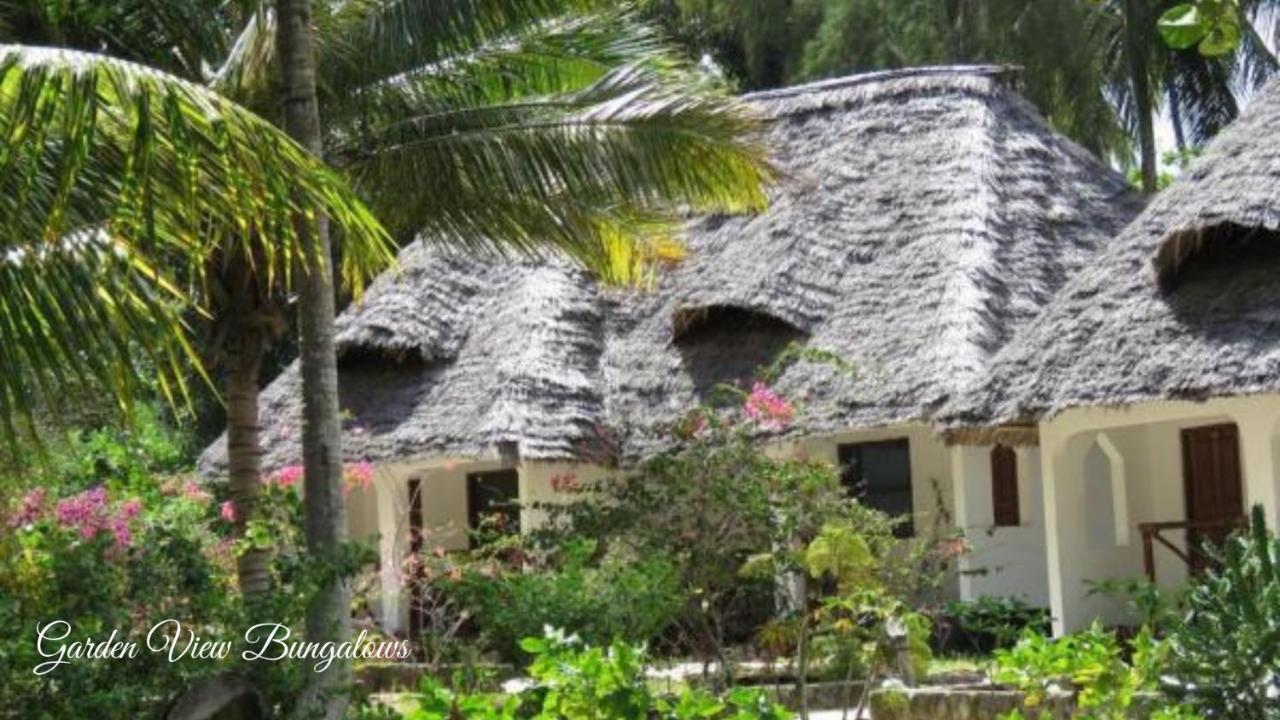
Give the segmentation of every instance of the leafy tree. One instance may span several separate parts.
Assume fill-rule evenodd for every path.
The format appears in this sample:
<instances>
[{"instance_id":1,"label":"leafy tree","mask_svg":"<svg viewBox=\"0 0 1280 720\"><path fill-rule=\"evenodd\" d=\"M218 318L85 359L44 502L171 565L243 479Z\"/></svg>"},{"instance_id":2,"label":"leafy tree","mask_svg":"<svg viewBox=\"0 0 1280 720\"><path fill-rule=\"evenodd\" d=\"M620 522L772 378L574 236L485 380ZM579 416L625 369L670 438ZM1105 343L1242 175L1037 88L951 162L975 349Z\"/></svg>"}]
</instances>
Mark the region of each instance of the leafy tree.
<instances>
[{"instance_id":1,"label":"leafy tree","mask_svg":"<svg viewBox=\"0 0 1280 720\"><path fill-rule=\"evenodd\" d=\"M1022 92L1038 107L1053 127L1070 136L1099 157L1127 157L1130 140L1117 118L1108 94L1099 34L1094 29L1092 5L1081 0L957 0L951 4L946 18L951 59L967 62L993 62L1013 64L1024 68Z\"/></svg>"},{"instance_id":2,"label":"leafy tree","mask_svg":"<svg viewBox=\"0 0 1280 720\"><path fill-rule=\"evenodd\" d=\"M1276 0L1023 0L782 0L744 5L736 0L647 0L646 10L696 53L711 53L744 89L757 89L860 71L928 64L988 62L1018 65L1024 68L1022 89L1052 125L1103 158L1116 158L1127 166L1136 147L1144 187L1153 191L1157 184L1154 115L1167 105L1179 149L1202 144L1239 113L1238 93L1256 91L1276 70L1276 59L1264 39L1280 32Z\"/></svg>"},{"instance_id":3,"label":"leafy tree","mask_svg":"<svg viewBox=\"0 0 1280 720\"><path fill-rule=\"evenodd\" d=\"M223 0L114 0L110 2L51 2L47 0L8 0L0 4L0 36L4 41L83 50L135 61L193 81L200 78L205 64L219 62L227 50L230 24L240 3L228 3Z\"/></svg>"}]
</instances>

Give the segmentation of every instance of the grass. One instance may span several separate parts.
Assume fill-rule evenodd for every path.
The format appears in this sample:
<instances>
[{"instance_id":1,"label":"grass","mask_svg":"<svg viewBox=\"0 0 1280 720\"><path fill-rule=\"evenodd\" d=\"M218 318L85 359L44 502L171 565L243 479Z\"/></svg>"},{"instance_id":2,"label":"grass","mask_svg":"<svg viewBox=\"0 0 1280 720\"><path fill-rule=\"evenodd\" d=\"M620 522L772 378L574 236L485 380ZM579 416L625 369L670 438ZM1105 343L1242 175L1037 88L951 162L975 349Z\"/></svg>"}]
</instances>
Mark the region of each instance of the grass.
<instances>
[{"instance_id":1,"label":"grass","mask_svg":"<svg viewBox=\"0 0 1280 720\"><path fill-rule=\"evenodd\" d=\"M990 664L990 659L986 657L959 655L960 656L936 657L930 660L926 674L930 676L957 673L970 673L985 674Z\"/></svg>"}]
</instances>

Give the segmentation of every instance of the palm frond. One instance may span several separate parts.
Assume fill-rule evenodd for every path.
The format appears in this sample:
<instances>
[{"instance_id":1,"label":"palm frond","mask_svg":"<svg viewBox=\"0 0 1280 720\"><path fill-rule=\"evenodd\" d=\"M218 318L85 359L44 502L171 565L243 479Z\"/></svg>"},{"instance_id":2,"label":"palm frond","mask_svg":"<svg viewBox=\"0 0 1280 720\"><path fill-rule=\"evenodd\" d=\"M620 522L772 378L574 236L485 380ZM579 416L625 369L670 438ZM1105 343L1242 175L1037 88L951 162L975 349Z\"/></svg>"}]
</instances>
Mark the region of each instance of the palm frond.
<instances>
[{"instance_id":1,"label":"palm frond","mask_svg":"<svg viewBox=\"0 0 1280 720\"><path fill-rule=\"evenodd\" d=\"M229 51L221 63L207 78L207 84L222 94L242 102L264 99L274 79L273 66L275 51L275 14L273 9L263 5L250 15L232 43Z\"/></svg>"},{"instance_id":2,"label":"palm frond","mask_svg":"<svg viewBox=\"0 0 1280 720\"><path fill-rule=\"evenodd\" d=\"M319 66L338 89L361 87L410 70L456 59L496 40L519 35L546 22L606 9L618 3L607 0L351 0L337 6L333 12L317 14Z\"/></svg>"},{"instance_id":3,"label":"palm frond","mask_svg":"<svg viewBox=\"0 0 1280 720\"><path fill-rule=\"evenodd\" d=\"M354 289L388 262L391 246L386 232L339 178L269 124L205 88L135 64L79 52L5 45L0 46L0 347L0 420L12 435L11 418L28 413L37 395L51 401L77 377L107 385L126 407L143 371L138 355L147 357L163 392L180 397L185 391L179 360L196 361L180 317L189 304L174 267L194 285L201 282L205 261L215 249L251 243L264 273L286 286L293 264L314 252L300 242L292 218L323 213L345 232L342 274Z\"/></svg>"},{"instance_id":4,"label":"palm frond","mask_svg":"<svg viewBox=\"0 0 1280 720\"><path fill-rule=\"evenodd\" d=\"M326 117L335 117L339 125L344 117L355 112L363 124L376 123L412 115L431 103L442 110L473 108L580 91L598 80L611 70L624 65L640 63L672 67L681 62L670 54L655 28L626 12L609 12L565 17L542 23L519 34L500 37L472 49L468 53L439 62L407 68L390 77L358 87L342 87L343 79L322 70L321 83L326 91Z\"/></svg>"},{"instance_id":5,"label":"palm frond","mask_svg":"<svg viewBox=\"0 0 1280 720\"><path fill-rule=\"evenodd\" d=\"M49 2L45 0L6 0L0 3L0 42L56 46L126 57L189 79L200 78L203 65L219 58L226 52L229 26L235 8L224 0L113 0L109 2Z\"/></svg>"},{"instance_id":6,"label":"palm frond","mask_svg":"<svg viewBox=\"0 0 1280 720\"><path fill-rule=\"evenodd\" d=\"M1234 76L1245 91L1255 91L1261 88L1280 68L1276 55L1272 48L1280 47L1280 2L1254 2L1252 11L1246 10L1246 23L1240 46L1235 54L1236 72Z\"/></svg>"},{"instance_id":7,"label":"palm frond","mask_svg":"<svg viewBox=\"0 0 1280 720\"><path fill-rule=\"evenodd\" d=\"M668 230L677 211L734 212L761 209L767 201L762 190L772 176L762 150L748 139L759 129L759 121L734 100L669 81L662 72L641 64L615 69L577 93L481 106L444 106L426 94L420 111L378 127L364 127L334 157L349 169L355 181L389 226L401 232L469 239L476 243L530 250L543 243L558 246L596 269L629 265L635 259L659 256L651 248L671 245L668 231L654 231L665 217ZM640 216L635 248L623 248L623 227ZM641 276L638 271L611 275Z\"/></svg>"},{"instance_id":8,"label":"palm frond","mask_svg":"<svg viewBox=\"0 0 1280 720\"><path fill-rule=\"evenodd\" d=\"M1239 115L1239 108L1234 89L1235 64L1231 58L1207 58L1193 49L1170 52L1164 63L1165 84L1172 88L1179 103L1177 110L1189 143L1193 145L1203 145Z\"/></svg>"}]
</instances>

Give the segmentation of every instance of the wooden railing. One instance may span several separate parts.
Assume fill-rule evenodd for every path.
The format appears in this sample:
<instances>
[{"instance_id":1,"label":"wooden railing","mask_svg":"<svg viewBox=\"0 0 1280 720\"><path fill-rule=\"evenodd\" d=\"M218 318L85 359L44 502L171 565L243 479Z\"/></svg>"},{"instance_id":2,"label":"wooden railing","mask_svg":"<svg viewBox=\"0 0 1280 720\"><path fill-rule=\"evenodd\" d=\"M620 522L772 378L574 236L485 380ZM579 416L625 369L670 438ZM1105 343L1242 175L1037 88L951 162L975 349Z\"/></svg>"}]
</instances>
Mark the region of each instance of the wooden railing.
<instances>
[{"instance_id":1,"label":"wooden railing","mask_svg":"<svg viewBox=\"0 0 1280 720\"><path fill-rule=\"evenodd\" d=\"M1208 535L1210 540L1219 541L1229 532L1246 526L1245 517L1231 519L1210 521L1173 521L1140 523L1138 527L1142 535L1143 543L1143 558L1146 575L1149 581L1154 582L1156 578L1155 569L1155 543L1158 542L1180 559L1193 571L1201 569L1205 561L1194 549L1196 534ZM1187 550L1182 549L1162 535L1163 531L1174 531L1183 530L1188 531Z\"/></svg>"}]
</instances>

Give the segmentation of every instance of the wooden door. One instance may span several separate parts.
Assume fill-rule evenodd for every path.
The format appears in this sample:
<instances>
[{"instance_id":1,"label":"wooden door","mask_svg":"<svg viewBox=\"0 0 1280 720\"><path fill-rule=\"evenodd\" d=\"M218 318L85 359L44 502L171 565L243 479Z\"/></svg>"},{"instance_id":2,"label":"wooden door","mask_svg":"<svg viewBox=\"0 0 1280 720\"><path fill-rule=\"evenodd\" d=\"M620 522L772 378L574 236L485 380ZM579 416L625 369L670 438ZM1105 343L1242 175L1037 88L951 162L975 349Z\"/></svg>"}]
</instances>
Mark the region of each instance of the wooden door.
<instances>
[{"instance_id":1,"label":"wooden door","mask_svg":"<svg viewBox=\"0 0 1280 720\"><path fill-rule=\"evenodd\" d=\"M1205 568L1206 558L1202 548L1205 542L1219 543L1231 532L1233 524L1243 517L1244 509L1240 462L1238 432L1233 423L1183 429L1181 434L1186 511L1187 520L1193 523L1221 524L1221 527L1188 531L1188 542L1194 571Z\"/></svg>"}]
</instances>

